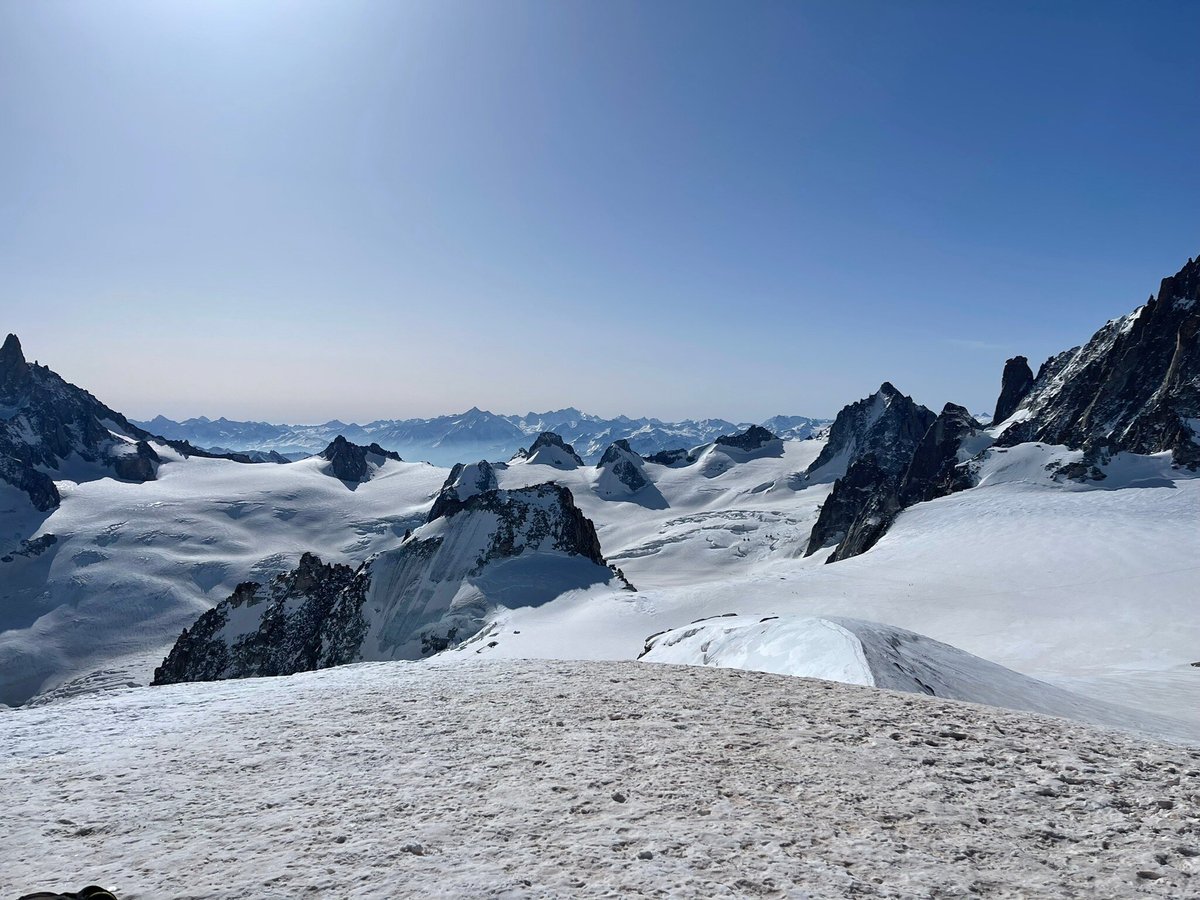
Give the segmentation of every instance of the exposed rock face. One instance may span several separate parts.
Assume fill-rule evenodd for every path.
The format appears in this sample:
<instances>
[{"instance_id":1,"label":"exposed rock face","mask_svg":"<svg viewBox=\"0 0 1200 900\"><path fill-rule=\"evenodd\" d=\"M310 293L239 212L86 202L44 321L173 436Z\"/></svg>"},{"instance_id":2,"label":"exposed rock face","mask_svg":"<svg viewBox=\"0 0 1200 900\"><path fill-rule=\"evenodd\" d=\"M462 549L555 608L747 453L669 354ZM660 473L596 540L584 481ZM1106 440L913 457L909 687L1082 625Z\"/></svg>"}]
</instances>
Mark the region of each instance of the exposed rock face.
<instances>
[{"instance_id":1,"label":"exposed rock face","mask_svg":"<svg viewBox=\"0 0 1200 900\"><path fill-rule=\"evenodd\" d=\"M126 453L113 456L113 465L116 476L121 479L140 482L152 480L156 478L157 469L161 459L157 453L145 440L135 443L134 453Z\"/></svg>"},{"instance_id":2,"label":"exposed rock face","mask_svg":"<svg viewBox=\"0 0 1200 900\"><path fill-rule=\"evenodd\" d=\"M268 588L246 583L184 633L156 675L155 683L283 674L368 659L417 659L440 651L476 635L499 605L510 607L546 603L564 591L609 583L621 587L624 578L605 562L594 526L576 507L569 489L556 484L544 484L516 490L485 490L463 498L446 496L441 515L416 531L399 547L371 558L355 572L344 566L328 566L307 554L296 571L278 578ZM466 481L468 487L479 485L479 466Z\"/></svg>"},{"instance_id":3,"label":"exposed rock face","mask_svg":"<svg viewBox=\"0 0 1200 900\"><path fill-rule=\"evenodd\" d=\"M478 494L498 489L498 482L494 467L484 459L474 464L466 465L459 463L454 466L435 499L427 520L432 521L457 510L464 501Z\"/></svg>"},{"instance_id":4,"label":"exposed rock face","mask_svg":"<svg viewBox=\"0 0 1200 900\"><path fill-rule=\"evenodd\" d=\"M582 460L571 445L566 443L559 435L553 432L542 432L530 447L526 454L527 461L536 464L546 464L565 469L580 467L584 465Z\"/></svg>"},{"instance_id":5,"label":"exposed rock face","mask_svg":"<svg viewBox=\"0 0 1200 900\"><path fill-rule=\"evenodd\" d=\"M621 439L610 445L601 458L598 467L601 471L601 480L607 482L615 482L631 493L642 489L649 483L642 471L644 464L643 459L631 449L627 440Z\"/></svg>"},{"instance_id":6,"label":"exposed rock face","mask_svg":"<svg viewBox=\"0 0 1200 900\"><path fill-rule=\"evenodd\" d=\"M1163 279L1158 295L1127 316L1109 322L1082 347L1058 355L1043 365L1026 400L1020 406L1028 413L1023 421L1011 425L997 440L1006 447L1027 441L1042 441L1082 449L1093 460L1119 451L1149 454L1171 450L1176 463L1195 469L1200 462L1200 259L1192 259L1175 276Z\"/></svg>"},{"instance_id":7,"label":"exposed rock face","mask_svg":"<svg viewBox=\"0 0 1200 900\"><path fill-rule=\"evenodd\" d=\"M869 454L876 458L875 465L881 470L899 476L906 468L916 447L936 417L933 412L899 392L891 383L885 382L875 394L846 407L837 416L830 430L828 443L806 471L809 480L832 480L846 474L854 460Z\"/></svg>"},{"instance_id":8,"label":"exposed rock face","mask_svg":"<svg viewBox=\"0 0 1200 900\"><path fill-rule=\"evenodd\" d=\"M836 545L827 562L834 562L864 552L884 534L900 510L897 476L881 466L873 452L854 459L844 475L835 482L833 489L822 506L817 522L814 526L805 555L811 555L821 549Z\"/></svg>"},{"instance_id":9,"label":"exposed rock face","mask_svg":"<svg viewBox=\"0 0 1200 900\"><path fill-rule=\"evenodd\" d=\"M313 554L305 553L295 571L277 576L268 586L252 582L240 584L229 598L202 615L189 631L185 629L161 666L155 670L153 685L284 674L316 668L321 648L321 630L336 600L353 579L355 570L343 565L325 565ZM232 622L243 618L258 627L241 632Z\"/></svg>"},{"instance_id":10,"label":"exposed rock face","mask_svg":"<svg viewBox=\"0 0 1200 900\"><path fill-rule=\"evenodd\" d=\"M774 434L762 426L754 425L739 434L723 435L716 438L714 444L726 446L745 451L752 451L760 449L770 442L779 440Z\"/></svg>"},{"instance_id":11,"label":"exposed rock face","mask_svg":"<svg viewBox=\"0 0 1200 900\"><path fill-rule=\"evenodd\" d=\"M99 475L106 469L115 470L118 477L136 480L153 478L157 455L144 441L153 436L130 424L125 418L82 389L68 383L46 367L27 363L18 338L10 333L0 348L0 478L26 492L37 509L47 510L57 506L60 499L52 475L67 458L76 457L87 463L94 463ZM129 440L143 442L131 449ZM130 448L133 456L125 455Z\"/></svg>"},{"instance_id":12,"label":"exposed rock face","mask_svg":"<svg viewBox=\"0 0 1200 900\"><path fill-rule=\"evenodd\" d=\"M990 440L977 441L983 428L964 407L948 403L926 433L917 448L901 483L900 498L903 508L971 487L970 473L961 464L983 450Z\"/></svg>"},{"instance_id":13,"label":"exposed rock face","mask_svg":"<svg viewBox=\"0 0 1200 900\"><path fill-rule=\"evenodd\" d=\"M652 463L665 466L676 466L682 463L689 463L694 461L694 457L690 456L689 451L683 448L660 451L644 458L646 462Z\"/></svg>"},{"instance_id":14,"label":"exposed rock face","mask_svg":"<svg viewBox=\"0 0 1200 900\"><path fill-rule=\"evenodd\" d=\"M67 459L73 460L71 478L114 476L125 480L142 481L155 479L160 458L148 441L156 441L186 456L219 457L250 463L248 457L208 453L183 441L164 440L136 426L83 389L69 383L45 366L27 363L17 336L10 333L0 347L0 479L25 492L38 510L47 511L57 506L61 500L53 479Z\"/></svg>"},{"instance_id":15,"label":"exposed rock face","mask_svg":"<svg viewBox=\"0 0 1200 900\"><path fill-rule=\"evenodd\" d=\"M844 476L839 479L823 505L805 554L810 555L825 547L836 545L827 562L834 562L857 555L869 549L883 536L901 511L908 506L971 487L970 475L960 464L982 450L984 441L975 447L982 428L963 407L948 403L928 428L912 452L903 470L896 471L896 455L888 457L888 464L884 466L873 452L854 458Z\"/></svg>"},{"instance_id":16,"label":"exposed rock face","mask_svg":"<svg viewBox=\"0 0 1200 900\"><path fill-rule=\"evenodd\" d=\"M1003 371L1001 389L992 418L992 422L999 424L1013 414L1034 386L1034 376L1025 356L1017 356L1007 360Z\"/></svg>"},{"instance_id":17,"label":"exposed rock face","mask_svg":"<svg viewBox=\"0 0 1200 900\"><path fill-rule=\"evenodd\" d=\"M364 447L348 441L339 434L319 456L330 462L330 474L343 481L359 483L369 481L373 473L385 460L402 461L397 453L383 449L376 442Z\"/></svg>"}]
</instances>

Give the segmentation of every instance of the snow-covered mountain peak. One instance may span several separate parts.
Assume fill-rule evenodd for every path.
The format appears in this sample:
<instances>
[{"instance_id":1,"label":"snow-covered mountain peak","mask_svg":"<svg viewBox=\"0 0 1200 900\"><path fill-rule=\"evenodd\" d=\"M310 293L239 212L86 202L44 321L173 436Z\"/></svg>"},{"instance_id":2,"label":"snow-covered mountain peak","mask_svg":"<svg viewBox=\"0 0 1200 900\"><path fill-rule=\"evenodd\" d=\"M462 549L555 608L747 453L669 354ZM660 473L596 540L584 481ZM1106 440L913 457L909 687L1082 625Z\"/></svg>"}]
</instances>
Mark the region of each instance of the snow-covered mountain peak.
<instances>
[{"instance_id":1,"label":"snow-covered mountain peak","mask_svg":"<svg viewBox=\"0 0 1200 900\"><path fill-rule=\"evenodd\" d=\"M494 467L484 459L468 465L460 463L453 466L430 511L428 521L432 521L443 516L452 508L478 494L498 489L498 481Z\"/></svg>"},{"instance_id":2,"label":"snow-covered mountain peak","mask_svg":"<svg viewBox=\"0 0 1200 900\"><path fill-rule=\"evenodd\" d=\"M632 450L627 440L622 439L612 443L605 451L597 467L599 473L596 488L599 494L606 497L619 496L636 493L649 485L649 481L643 473L645 462L641 456Z\"/></svg>"},{"instance_id":3,"label":"snow-covered mountain peak","mask_svg":"<svg viewBox=\"0 0 1200 900\"><path fill-rule=\"evenodd\" d=\"M574 450L573 446L565 442L561 436L554 432L548 431L540 434L530 447L525 457L525 462L529 464L549 465L559 469L570 469L580 467L584 465L583 461Z\"/></svg>"}]
</instances>

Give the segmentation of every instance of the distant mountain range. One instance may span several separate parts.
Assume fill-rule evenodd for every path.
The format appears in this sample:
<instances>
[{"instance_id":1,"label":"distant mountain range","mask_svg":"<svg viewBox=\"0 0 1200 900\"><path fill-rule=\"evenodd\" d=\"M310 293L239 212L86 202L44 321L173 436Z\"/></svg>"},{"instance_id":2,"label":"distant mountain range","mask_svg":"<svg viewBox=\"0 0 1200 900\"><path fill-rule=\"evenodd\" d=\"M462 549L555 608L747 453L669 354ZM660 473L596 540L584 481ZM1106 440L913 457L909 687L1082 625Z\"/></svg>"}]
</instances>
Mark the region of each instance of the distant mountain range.
<instances>
[{"instance_id":1,"label":"distant mountain range","mask_svg":"<svg viewBox=\"0 0 1200 900\"><path fill-rule=\"evenodd\" d=\"M695 447L759 424L783 439L804 440L829 421L801 416L776 416L761 423L737 423L719 419L688 420L667 423L654 418L603 418L572 408L521 415L500 415L473 407L464 413L425 419L377 420L363 425L335 420L314 425L294 425L200 417L177 421L161 416L136 424L151 433L226 452L272 451L294 459L318 453L340 434L352 443L365 445L375 443L412 461L425 460L442 466L482 459L506 460L521 448L528 448L541 432L555 432L574 447L584 461L595 464L614 440L628 440L631 450L645 456L669 449Z\"/></svg>"}]
</instances>

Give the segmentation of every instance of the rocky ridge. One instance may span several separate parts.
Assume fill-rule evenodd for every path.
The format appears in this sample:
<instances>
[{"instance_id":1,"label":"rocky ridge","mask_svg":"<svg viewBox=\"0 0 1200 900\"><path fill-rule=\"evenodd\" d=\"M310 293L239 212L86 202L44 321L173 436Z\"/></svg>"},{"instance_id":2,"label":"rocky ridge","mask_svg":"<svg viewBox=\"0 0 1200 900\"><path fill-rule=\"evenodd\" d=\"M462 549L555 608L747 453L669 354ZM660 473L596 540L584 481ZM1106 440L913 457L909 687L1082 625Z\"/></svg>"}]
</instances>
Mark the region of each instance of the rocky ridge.
<instances>
[{"instance_id":1,"label":"rocky ridge","mask_svg":"<svg viewBox=\"0 0 1200 900\"><path fill-rule=\"evenodd\" d=\"M297 569L267 584L247 583L185 630L156 674L154 684L287 674L368 659L419 659L458 644L479 632L498 605L539 605L567 590L612 583L629 587L622 574L605 561L594 526L578 509L568 488L550 483L512 490L480 489L495 480L489 465L485 463L459 469L448 478L426 525L414 531L398 548L375 555L356 570L326 563L307 553Z\"/></svg>"},{"instance_id":2,"label":"rocky ridge","mask_svg":"<svg viewBox=\"0 0 1200 900\"><path fill-rule=\"evenodd\" d=\"M1030 390L996 441L1005 447L1033 440L1082 449L1091 463L1123 451L1146 454L1170 451L1176 463L1195 470L1200 464L1200 259L1192 259L1176 274L1162 280L1158 294L1130 314L1106 323L1086 344L1053 357L1042 366Z\"/></svg>"}]
</instances>

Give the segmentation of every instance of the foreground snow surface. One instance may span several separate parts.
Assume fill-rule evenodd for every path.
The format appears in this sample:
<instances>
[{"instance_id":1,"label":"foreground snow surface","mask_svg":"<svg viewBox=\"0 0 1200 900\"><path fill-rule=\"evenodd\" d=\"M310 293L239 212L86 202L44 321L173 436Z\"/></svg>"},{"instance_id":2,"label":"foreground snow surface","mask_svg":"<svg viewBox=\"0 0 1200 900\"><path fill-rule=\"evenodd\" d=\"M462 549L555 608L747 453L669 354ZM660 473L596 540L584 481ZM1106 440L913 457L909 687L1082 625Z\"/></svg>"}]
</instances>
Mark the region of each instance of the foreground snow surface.
<instances>
[{"instance_id":1,"label":"foreground snow surface","mask_svg":"<svg viewBox=\"0 0 1200 900\"><path fill-rule=\"evenodd\" d=\"M1160 745L1051 718L834 683L742 671L624 662L491 661L453 664L368 663L290 677L124 690L0 713L0 833L5 836L0 895L101 882L123 898L494 896L1092 897L1195 896L1200 892L1200 750Z\"/></svg>"}]
</instances>

